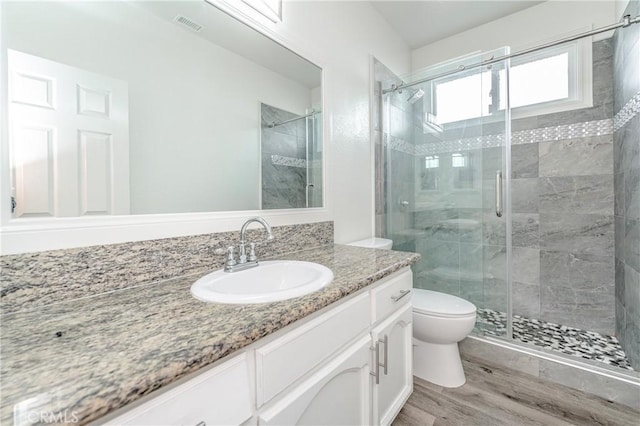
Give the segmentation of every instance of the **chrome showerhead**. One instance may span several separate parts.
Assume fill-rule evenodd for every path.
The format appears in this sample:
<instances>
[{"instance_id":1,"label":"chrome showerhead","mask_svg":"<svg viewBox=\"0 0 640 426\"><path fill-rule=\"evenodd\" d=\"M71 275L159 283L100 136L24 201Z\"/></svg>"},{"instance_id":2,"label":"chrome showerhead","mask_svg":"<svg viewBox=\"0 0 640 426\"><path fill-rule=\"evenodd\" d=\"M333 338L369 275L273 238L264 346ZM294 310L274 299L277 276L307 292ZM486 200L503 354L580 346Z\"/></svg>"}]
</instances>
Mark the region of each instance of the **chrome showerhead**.
<instances>
[{"instance_id":1,"label":"chrome showerhead","mask_svg":"<svg viewBox=\"0 0 640 426\"><path fill-rule=\"evenodd\" d=\"M417 89L411 94L407 100L410 104L413 104L423 97L425 93L424 92L422 89Z\"/></svg>"}]
</instances>

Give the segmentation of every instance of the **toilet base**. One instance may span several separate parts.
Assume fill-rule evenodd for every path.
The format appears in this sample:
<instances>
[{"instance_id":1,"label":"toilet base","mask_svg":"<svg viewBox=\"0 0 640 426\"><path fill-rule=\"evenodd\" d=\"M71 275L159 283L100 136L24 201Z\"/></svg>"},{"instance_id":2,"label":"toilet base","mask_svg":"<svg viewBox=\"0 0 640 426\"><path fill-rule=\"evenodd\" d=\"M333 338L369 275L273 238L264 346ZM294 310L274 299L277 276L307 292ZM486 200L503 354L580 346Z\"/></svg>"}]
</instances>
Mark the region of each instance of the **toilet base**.
<instances>
[{"instance_id":1,"label":"toilet base","mask_svg":"<svg viewBox=\"0 0 640 426\"><path fill-rule=\"evenodd\" d=\"M443 387L452 388L462 386L466 381L457 343L445 344L436 344L424 342L414 338L413 341L414 346L413 361L413 374L417 377Z\"/></svg>"}]
</instances>

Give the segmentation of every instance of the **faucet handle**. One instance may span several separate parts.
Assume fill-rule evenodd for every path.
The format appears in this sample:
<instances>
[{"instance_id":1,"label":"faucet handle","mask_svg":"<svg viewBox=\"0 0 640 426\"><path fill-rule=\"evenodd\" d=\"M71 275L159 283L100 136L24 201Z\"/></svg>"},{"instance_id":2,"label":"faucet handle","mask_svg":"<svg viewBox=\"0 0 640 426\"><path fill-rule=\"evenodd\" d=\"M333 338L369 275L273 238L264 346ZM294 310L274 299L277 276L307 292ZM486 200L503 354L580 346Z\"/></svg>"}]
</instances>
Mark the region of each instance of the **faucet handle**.
<instances>
[{"instance_id":1,"label":"faucet handle","mask_svg":"<svg viewBox=\"0 0 640 426\"><path fill-rule=\"evenodd\" d=\"M257 257L255 251L255 243L250 243L250 252L248 257L248 261L251 262L257 261Z\"/></svg>"},{"instance_id":2,"label":"faucet handle","mask_svg":"<svg viewBox=\"0 0 640 426\"><path fill-rule=\"evenodd\" d=\"M245 263L247 262L247 258L245 246L245 242L244 241L240 241L239 246L239 255L238 260L240 264Z\"/></svg>"},{"instance_id":3,"label":"faucet handle","mask_svg":"<svg viewBox=\"0 0 640 426\"><path fill-rule=\"evenodd\" d=\"M235 259L235 255L234 253L235 249L233 246L229 246L227 250L228 255L226 264L228 265L226 266L232 266L237 264L237 263Z\"/></svg>"}]
</instances>

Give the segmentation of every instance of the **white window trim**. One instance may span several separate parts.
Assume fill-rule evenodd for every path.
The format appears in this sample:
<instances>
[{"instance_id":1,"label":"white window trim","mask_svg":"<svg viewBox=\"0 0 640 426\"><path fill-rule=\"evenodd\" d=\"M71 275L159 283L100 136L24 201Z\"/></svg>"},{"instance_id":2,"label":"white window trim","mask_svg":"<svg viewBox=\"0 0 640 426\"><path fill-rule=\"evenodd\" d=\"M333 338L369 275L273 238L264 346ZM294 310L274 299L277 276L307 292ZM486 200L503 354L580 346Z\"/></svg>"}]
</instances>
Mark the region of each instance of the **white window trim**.
<instances>
[{"instance_id":1,"label":"white window trim","mask_svg":"<svg viewBox=\"0 0 640 426\"><path fill-rule=\"evenodd\" d=\"M568 99L557 100L513 108L511 110L512 120L593 107L593 76L592 37L587 37L579 40L517 58L513 58L510 63L511 67L524 63L567 52L569 53L569 61L574 64L570 67L569 74L570 85ZM444 130L476 125L504 120L504 110L492 115L445 123L440 125ZM473 54L438 65L436 69L451 69L457 64L464 63L467 59L478 54ZM425 93L431 96L435 92L432 81ZM459 77L454 76L441 80L442 83ZM462 77L469 74L462 72Z\"/></svg>"},{"instance_id":2,"label":"white window trim","mask_svg":"<svg viewBox=\"0 0 640 426\"><path fill-rule=\"evenodd\" d=\"M560 54L565 52L569 53L569 61L571 65L569 71L569 99L557 100L514 108L511 109L512 120L567 111L593 107L593 76L592 41L589 37L529 55L522 58L513 58L511 67L524 63Z\"/></svg>"}]
</instances>

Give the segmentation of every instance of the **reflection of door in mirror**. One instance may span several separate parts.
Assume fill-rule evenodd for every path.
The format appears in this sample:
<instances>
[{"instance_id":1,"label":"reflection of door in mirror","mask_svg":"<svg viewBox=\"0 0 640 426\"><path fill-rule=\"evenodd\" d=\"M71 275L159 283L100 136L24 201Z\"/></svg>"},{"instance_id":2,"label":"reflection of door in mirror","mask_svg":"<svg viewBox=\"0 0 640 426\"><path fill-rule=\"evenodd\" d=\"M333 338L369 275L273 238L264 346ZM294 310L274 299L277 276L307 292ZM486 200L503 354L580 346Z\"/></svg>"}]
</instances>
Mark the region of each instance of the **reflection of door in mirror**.
<instances>
[{"instance_id":1,"label":"reflection of door in mirror","mask_svg":"<svg viewBox=\"0 0 640 426\"><path fill-rule=\"evenodd\" d=\"M8 50L9 96L10 148L12 157L13 198L16 203L13 217L58 217L92 215L129 214L128 88L125 82L17 51Z\"/></svg>"},{"instance_id":2,"label":"reflection of door in mirror","mask_svg":"<svg viewBox=\"0 0 640 426\"><path fill-rule=\"evenodd\" d=\"M319 140L319 111L312 110L301 115L290 112L265 104L261 103L261 154L262 158L261 191L262 209L274 209L312 207L321 206L321 153Z\"/></svg>"}]
</instances>

